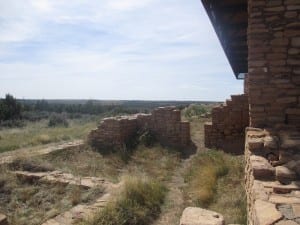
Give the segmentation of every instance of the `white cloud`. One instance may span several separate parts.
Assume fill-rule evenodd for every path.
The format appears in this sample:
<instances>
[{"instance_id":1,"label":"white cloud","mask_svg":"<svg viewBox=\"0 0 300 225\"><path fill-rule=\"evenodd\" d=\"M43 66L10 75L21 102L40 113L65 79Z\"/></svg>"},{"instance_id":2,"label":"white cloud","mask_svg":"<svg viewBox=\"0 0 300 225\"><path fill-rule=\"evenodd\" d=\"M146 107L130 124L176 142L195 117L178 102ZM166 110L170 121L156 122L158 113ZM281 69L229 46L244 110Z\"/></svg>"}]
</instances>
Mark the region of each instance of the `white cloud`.
<instances>
[{"instance_id":1,"label":"white cloud","mask_svg":"<svg viewBox=\"0 0 300 225\"><path fill-rule=\"evenodd\" d=\"M122 10L120 11L126 10L124 11L131 10L147 6L149 4L154 1L152 0L112 0L108 1L108 5L111 9L118 10Z\"/></svg>"},{"instance_id":2,"label":"white cloud","mask_svg":"<svg viewBox=\"0 0 300 225\"><path fill-rule=\"evenodd\" d=\"M51 4L48 0L31 0L31 4L32 4L34 8L43 13L52 11L53 8Z\"/></svg>"},{"instance_id":3,"label":"white cloud","mask_svg":"<svg viewBox=\"0 0 300 225\"><path fill-rule=\"evenodd\" d=\"M220 95L227 95L235 82L221 48L199 0L100 0L22 0L0 0L0 96L9 91L21 97L50 97L90 98L173 99L220 99ZM207 89L217 87L220 93L217 95Z\"/></svg>"}]
</instances>

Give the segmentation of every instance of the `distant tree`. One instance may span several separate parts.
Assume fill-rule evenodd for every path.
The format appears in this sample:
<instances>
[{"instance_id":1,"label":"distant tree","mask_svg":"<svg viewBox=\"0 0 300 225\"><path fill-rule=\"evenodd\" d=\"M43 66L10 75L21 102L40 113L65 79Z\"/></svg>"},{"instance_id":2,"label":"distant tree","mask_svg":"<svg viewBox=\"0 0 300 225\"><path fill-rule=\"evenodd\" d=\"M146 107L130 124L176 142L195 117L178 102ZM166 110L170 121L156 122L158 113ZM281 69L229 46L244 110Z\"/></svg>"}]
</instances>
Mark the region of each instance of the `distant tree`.
<instances>
[{"instance_id":1,"label":"distant tree","mask_svg":"<svg viewBox=\"0 0 300 225\"><path fill-rule=\"evenodd\" d=\"M36 109L34 110L41 111L48 111L49 109L49 105L48 101L47 101L43 99L44 100L38 100L36 103L34 108Z\"/></svg>"},{"instance_id":2,"label":"distant tree","mask_svg":"<svg viewBox=\"0 0 300 225\"><path fill-rule=\"evenodd\" d=\"M0 121L10 120L19 119L21 116L21 108L22 110L21 104L17 102L17 101L12 95L8 94L6 94L5 98L0 100Z\"/></svg>"}]
</instances>

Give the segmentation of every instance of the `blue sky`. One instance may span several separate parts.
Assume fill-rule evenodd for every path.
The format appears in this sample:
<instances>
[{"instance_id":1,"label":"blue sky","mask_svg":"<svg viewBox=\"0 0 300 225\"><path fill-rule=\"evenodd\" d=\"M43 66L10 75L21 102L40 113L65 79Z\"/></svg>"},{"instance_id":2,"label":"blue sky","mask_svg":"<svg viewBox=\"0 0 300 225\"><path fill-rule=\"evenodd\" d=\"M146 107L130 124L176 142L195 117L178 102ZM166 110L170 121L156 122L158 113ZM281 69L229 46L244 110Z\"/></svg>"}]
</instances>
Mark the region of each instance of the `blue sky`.
<instances>
[{"instance_id":1,"label":"blue sky","mask_svg":"<svg viewBox=\"0 0 300 225\"><path fill-rule=\"evenodd\" d=\"M205 12L200 0L57 0L0 0L0 98L8 92L19 98L94 99L130 99L153 100L224 100L232 94L242 93L242 81L236 80Z\"/></svg>"}]
</instances>

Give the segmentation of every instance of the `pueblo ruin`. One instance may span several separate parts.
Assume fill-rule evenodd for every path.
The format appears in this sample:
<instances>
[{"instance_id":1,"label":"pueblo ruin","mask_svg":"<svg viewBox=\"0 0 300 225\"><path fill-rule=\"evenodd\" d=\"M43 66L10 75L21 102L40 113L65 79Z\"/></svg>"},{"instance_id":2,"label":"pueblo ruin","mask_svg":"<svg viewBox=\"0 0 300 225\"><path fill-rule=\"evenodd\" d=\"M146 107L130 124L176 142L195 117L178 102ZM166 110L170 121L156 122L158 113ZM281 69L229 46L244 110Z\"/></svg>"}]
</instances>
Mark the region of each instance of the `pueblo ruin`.
<instances>
[{"instance_id":1,"label":"pueblo ruin","mask_svg":"<svg viewBox=\"0 0 300 225\"><path fill-rule=\"evenodd\" d=\"M201 0L204 6L217 34L234 73L237 79L244 79L245 93L240 96L234 96L223 105L212 110L212 122L205 125L205 143L207 147L214 147L237 153L245 153L246 163L246 187L248 207L248 225L295 224L300 223L300 133L300 0L226 0L222 1L208 0Z\"/></svg>"}]
</instances>

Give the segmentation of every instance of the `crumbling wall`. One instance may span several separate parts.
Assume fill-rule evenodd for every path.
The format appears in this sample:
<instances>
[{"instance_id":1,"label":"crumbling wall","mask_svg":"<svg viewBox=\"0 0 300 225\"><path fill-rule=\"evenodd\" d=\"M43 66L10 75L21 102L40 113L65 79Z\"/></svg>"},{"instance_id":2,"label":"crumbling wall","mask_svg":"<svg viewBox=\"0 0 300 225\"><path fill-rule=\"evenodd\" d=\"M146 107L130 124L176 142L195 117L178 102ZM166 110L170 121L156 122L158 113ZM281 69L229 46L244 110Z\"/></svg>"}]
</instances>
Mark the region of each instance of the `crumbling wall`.
<instances>
[{"instance_id":1,"label":"crumbling wall","mask_svg":"<svg viewBox=\"0 0 300 225\"><path fill-rule=\"evenodd\" d=\"M300 189L299 177L300 173L300 132L290 127L280 127L277 129L267 129L247 128L246 137L245 157L246 161L246 188L248 208L248 225L281 224L300 224L300 197L299 193Z\"/></svg>"},{"instance_id":2,"label":"crumbling wall","mask_svg":"<svg viewBox=\"0 0 300 225\"><path fill-rule=\"evenodd\" d=\"M157 139L163 145L174 147L185 147L189 145L191 141L190 136L190 124L187 122L182 122L180 111L175 109L175 107L161 107L156 109L150 114L139 114L128 116L114 117L103 119L97 129L91 131L88 137L89 142L94 146L101 148L107 148L120 149L124 148L126 143L132 139L140 130L149 130Z\"/></svg>"},{"instance_id":3,"label":"crumbling wall","mask_svg":"<svg viewBox=\"0 0 300 225\"><path fill-rule=\"evenodd\" d=\"M236 153L244 153L244 145L245 129L249 124L249 112L248 97L245 93L241 95L235 95L231 96L231 100L227 100L225 104L212 109L212 122L206 123L204 127L205 131L205 146L210 148L214 147L216 148L220 148L226 151Z\"/></svg>"},{"instance_id":4,"label":"crumbling wall","mask_svg":"<svg viewBox=\"0 0 300 225\"><path fill-rule=\"evenodd\" d=\"M265 0L248 0L248 52L249 92L250 114L250 125L253 127L272 127L278 124L293 124L300 127L300 66L300 21L300 0L294 0L275 1Z\"/></svg>"}]
</instances>

